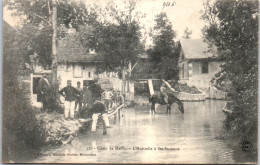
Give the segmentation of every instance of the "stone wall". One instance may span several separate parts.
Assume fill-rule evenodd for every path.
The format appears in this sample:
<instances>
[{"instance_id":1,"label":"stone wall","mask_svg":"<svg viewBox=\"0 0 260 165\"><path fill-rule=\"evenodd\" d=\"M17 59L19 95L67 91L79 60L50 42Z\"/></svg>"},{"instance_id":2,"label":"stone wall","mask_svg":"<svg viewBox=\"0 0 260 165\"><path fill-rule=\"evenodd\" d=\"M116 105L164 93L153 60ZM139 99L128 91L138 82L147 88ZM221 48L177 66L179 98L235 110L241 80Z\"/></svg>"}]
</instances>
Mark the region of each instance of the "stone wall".
<instances>
[{"instance_id":1,"label":"stone wall","mask_svg":"<svg viewBox=\"0 0 260 165\"><path fill-rule=\"evenodd\" d=\"M203 90L205 92L206 96L206 98L211 99L227 99L227 92L224 92L219 90L211 85L210 86L210 87L205 88L201 88L201 90Z\"/></svg>"},{"instance_id":2,"label":"stone wall","mask_svg":"<svg viewBox=\"0 0 260 165\"><path fill-rule=\"evenodd\" d=\"M209 98L212 99L226 99L227 97L227 92L225 92L221 91L216 88L211 86L209 89Z\"/></svg>"},{"instance_id":3,"label":"stone wall","mask_svg":"<svg viewBox=\"0 0 260 165\"><path fill-rule=\"evenodd\" d=\"M182 92L180 92L177 94L177 98L178 98L183 101L203 101L207 98L206 97L205 93L198 94L194 94Z\"/></svg>"}]
</instances>

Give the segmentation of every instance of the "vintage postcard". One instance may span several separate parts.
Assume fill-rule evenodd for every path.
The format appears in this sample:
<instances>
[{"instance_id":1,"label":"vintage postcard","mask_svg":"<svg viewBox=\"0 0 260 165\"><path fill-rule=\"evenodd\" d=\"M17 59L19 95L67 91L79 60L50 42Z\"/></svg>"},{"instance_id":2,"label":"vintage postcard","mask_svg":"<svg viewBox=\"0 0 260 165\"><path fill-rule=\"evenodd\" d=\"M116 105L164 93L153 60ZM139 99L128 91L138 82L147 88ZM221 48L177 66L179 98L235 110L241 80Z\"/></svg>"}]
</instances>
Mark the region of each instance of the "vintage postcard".
<instances>
[{"instance_id":1,"label":"vintage postcard","mask_svg":"<svg viewBox=\"0 0 260 165\"><path fill-rule=\"evenodd\" d=\"M62 163L111 164L116 163L155 164L220 164L257 163L258 97L258 29L259 5L257 0L85 0L3 0L2 42L3 75L2 106L2 163Z\"/></svg>"}]
</instances>

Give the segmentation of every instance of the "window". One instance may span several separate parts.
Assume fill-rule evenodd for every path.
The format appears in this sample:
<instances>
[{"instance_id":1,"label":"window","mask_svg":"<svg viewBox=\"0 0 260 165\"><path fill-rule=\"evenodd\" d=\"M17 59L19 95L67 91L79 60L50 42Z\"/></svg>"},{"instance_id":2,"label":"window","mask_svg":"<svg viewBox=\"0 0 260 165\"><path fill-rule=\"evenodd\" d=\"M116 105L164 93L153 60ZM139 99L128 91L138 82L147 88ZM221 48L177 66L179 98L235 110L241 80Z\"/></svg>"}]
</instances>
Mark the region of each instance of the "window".
<instances>
[{"instance_id":1,"label":"window","mask_svg":"<svg viewBox=\"0 0 260 165\"><path fill-rule=\"evenodd\" d=\"M74 79L75 78L82 78L82 67L79 65L74 65L73 70Z\"/></svg>"},{"instance_id":2,"label":"window","mask_svg":"<svg viewBox=\"0 0 260 165\"><path fill-rule=\"evenodd\" d=\"M202 64L202 73L208 73L208 61L204 61L200 64Z\"/></svg>"},{"instance_id":3,"label":"window","mask_svg":"<svg viewBox=\"0 0 260 165\"><path fill-rule=\"evenodd\" d=\"M88 77L91 78L91 72L88 72Z\"/></svg>"}]
</instances>

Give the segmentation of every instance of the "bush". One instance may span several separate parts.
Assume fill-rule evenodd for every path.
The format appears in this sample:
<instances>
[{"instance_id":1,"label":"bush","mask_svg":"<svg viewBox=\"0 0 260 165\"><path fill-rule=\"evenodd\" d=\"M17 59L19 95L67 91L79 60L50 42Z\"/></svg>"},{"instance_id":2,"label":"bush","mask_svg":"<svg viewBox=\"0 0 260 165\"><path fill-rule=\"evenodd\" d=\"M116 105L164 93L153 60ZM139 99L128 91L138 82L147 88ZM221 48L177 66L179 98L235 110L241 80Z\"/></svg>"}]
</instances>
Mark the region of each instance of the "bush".
<instances>
[{"instance_id":1,"label":"bush","mask_svg":"<svg viewBox=\"0 0 260 165\"><path fill-rule=\"evenodd\" d=\"M14 31L9 31L5 28L3 38L3 81L3 104L2 108L3 120L3 130L2 135L3 153L2 157L4 162L8 162L12 159L13 160L17 158L13 156L16 155L24 157L26 151L30 149L38 149L45 144L45 130L41 122L37 120L36 116L37 110L33 108L30 104L28 96L26 92L26 88L22 88L22 84L18 78L21 74L21 69L20 65L22 61L21 54L26 53L22 51L20 45L16 41L17 36Z\"/></svg>"},{"instance_id":2,"label":"bush","mask_svg":"<svg viewBox=\"0 0 260 165\"><path fill-rule=\"evenodd\" d=\"M258 20L259 6L258 1L250 1L246 0L234 1L227 1L217 0L212 5L208 3L205 6L205 14L201 17L209 23L203 30L205 39L210 43L215 43L219 53L219 58L226 63L221 66L221 70L215 76L215 82L217 87L227 91L229 97L232 102L233 113L224 122L225 129L227 130L224 136L229 138L234 145L250 142L252 146L250 154L256 161L257 155L257 130L258 98L258 52L259 38L258 40L259 32ZM207 19L214 18L215 21L212 22Z\"/></svg>"},{"instance_id":3,"label":"bush","mask_svg":"<svg viewBox=\"0 0 260 165\"><path fill-rule=\"evenodd\" d=\"M23 89L13 85L16 83L11 83L11 85L5 88L3 94L4 97L3 102L3 160L9 159L7 158L13 155L7 155L8 153L19 152L18 155L23 152L27 149L38 149L45 144L45 130L41 122L37 120L35 116L38 110L32 108L29 102L28 98L26 98Z\"/></svg>"}]
</instances>

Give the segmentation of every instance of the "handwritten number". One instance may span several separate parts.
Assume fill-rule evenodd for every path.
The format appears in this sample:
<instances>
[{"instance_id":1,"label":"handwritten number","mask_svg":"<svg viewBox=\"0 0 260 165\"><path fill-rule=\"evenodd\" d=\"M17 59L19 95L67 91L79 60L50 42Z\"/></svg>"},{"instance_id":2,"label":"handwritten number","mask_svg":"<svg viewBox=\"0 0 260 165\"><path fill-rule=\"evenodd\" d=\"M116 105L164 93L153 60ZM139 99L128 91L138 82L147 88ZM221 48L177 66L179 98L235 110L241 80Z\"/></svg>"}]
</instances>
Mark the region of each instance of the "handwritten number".
<instances>
[{"instance_id":1,"label":"handwritten number","mask_svg":"<svg viewBox=\"0 0 260 165\"><path fill-rule=\"evenodd\" d=\"M175 1L171 3L171 2L168 1L163 3L163 8L171 6L173 6L177 3Z\"/></svg>"}]
</instances>

